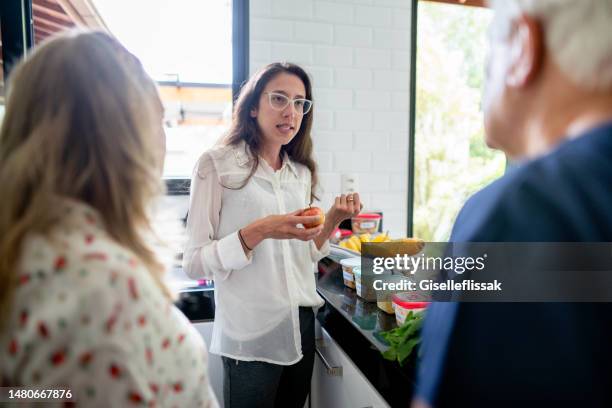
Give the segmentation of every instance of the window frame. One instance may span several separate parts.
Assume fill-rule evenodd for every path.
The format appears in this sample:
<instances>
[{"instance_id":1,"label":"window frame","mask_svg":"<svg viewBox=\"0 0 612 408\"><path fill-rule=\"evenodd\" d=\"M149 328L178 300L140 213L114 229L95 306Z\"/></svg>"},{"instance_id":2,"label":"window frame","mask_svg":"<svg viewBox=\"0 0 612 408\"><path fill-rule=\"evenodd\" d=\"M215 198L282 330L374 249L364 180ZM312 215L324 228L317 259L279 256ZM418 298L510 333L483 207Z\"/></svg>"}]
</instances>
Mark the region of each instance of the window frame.
<instances>
[{"instance_id":1,"label":"window frame","mask_svg":"<svg viewBox=\"0 0 612 408\"><path fill-rule=\"evenodd\" d=\"M3 75L5 84L12 66L20 60L28 51L32 47L34 34L32 18L32 0L3 0L0 3L0 22L2 45Z\"/></svg>"},{"instance_id":2,"label":"window frame","mask_svg":"<svg viewBox=\"0 0 612 408\"><path fill-rule=\"evenodd\" d=\"M429 2L451 4L458 6L481 7L487 7L486 0L411 0L410 56L410 66L409 73L410 77L409 98L409 116L408 139L408 171L407 206L407 236L411 237L414 233L414 197L415 165L416 125L417 62L418 10L418 4L424 1Z\"/></svg>"},{"instance_id":3,"label":"window frame","mask_svg":"<svg viewBox=\"0 0 612 408\"><path fill-rule=\"evenodd\" d=\"M34 34L32 15L32 0L2 0L0 7L0 18L4 78L5 82L12 65L20 59L33 44ZM236 100L241 87L248 77L249 67L249 0L232 0L232 85L232 101ZM190 178L164 178L167 189L167 195L174 196L179 195L190 195ZM195 85L186 83L178 85L191 86Z\"/></svg>"},{"instance_id":4,"label":"window frame","mask_svg":"<svg viewBox=\"0 0 612 408\"><path fill-rule=\"evenodd\" d=\"M412 237L414 230L414 208L415 152L416 107L416 87L417 73L416 60L417 56L418 10L418 4L419 0L411 0L410 52L410 63L409 74L410 78L409 93L409 113L408 136L408 167L407 210L407 224L406 229L408 237Z\"/></svg>"},{"instance_id":5,"label":"window frame","mask_svg":"<svg viewBox=\"0 0 612 408\"><path fill-rule=\"evenodd\" d=\"M232 102L235 102L242 86L248 77L249 67L249 0L232 0L232 85ZM172 196L185 196L190 194L190 188L191 178L169 177L164 179L167 191L165 195ZM179 86L208 86L203 84L164 82L161 84L173 84Z\"/></svg>"}]
</instances>

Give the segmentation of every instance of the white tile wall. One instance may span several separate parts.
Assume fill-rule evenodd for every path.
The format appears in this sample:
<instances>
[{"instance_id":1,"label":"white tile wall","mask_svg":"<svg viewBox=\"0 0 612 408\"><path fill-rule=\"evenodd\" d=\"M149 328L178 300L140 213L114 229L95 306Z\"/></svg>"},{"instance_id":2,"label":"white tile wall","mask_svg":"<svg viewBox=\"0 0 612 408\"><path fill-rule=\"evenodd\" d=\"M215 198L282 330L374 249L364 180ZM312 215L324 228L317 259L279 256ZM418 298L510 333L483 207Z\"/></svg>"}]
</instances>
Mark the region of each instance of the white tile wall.
<instances>
[{"instance_id":1,"label":"white tile wall","mask_svg":"<svg viewBox=\"0 0 612 408\"><path fill-rule=\"evenodd\" d=\"M361 195L367 210L384 210L384 227L397 237L406 234L407 181L410 45L410 0L250 0L250 65L252 73L265 64L278 60L294 62L303 65L313 79L315 106L315 122L313 128L313 138L320 177L321 206L328 209L335 195L341 193L341 174L351 173L357 176Z\"/></svg>"}]
</instances>

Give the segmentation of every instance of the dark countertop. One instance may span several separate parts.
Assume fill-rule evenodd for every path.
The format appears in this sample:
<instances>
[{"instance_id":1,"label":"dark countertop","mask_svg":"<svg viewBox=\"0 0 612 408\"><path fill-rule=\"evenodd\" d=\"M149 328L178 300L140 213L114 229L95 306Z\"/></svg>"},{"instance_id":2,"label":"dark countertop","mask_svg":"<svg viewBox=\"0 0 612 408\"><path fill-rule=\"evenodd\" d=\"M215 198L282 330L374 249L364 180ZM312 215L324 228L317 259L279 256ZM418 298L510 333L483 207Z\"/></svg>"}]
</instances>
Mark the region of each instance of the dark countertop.
<instances>
[{"instance_id":1,"label":"dark countertop","mask_svg":"<svg viewBox=\"0 0 612 408\"><path fill-rule=\"evenodd\" d=\"M395 316L386 313L377 307L376 302L367 302L359 297L354 289L346 287L343 282L342 270L339 264L334 261L327 258L321 261L319 275L317 283L317 289L320 295L344 317L360 333L377 349L382 352L387 350L388 346L384 340L378 335L382 331L387 331L397 327Z\"/></svg>"},{"instance_id":2,"label":"dark countertop","mask_svg":"<svg viewBox=\"0 0 612 408\"><path fill-rule=\"evenodd\" d=\"M355 364L391 407L406 407L410 405L415 385L416 371L416 352L401 366L395 361L383 359L382 352L388 349L388 344L378 335L382 331L386 331L397 327L394 315L390 315L379 309L375 302L366 302L357 296L355 290L344 286L341 266L337 261L343 257L335 253L319 262L319 271L317 283L317 290L326 301L325 306L320 309L317 318L319 322Z\"/></svg>"}]
</instances>

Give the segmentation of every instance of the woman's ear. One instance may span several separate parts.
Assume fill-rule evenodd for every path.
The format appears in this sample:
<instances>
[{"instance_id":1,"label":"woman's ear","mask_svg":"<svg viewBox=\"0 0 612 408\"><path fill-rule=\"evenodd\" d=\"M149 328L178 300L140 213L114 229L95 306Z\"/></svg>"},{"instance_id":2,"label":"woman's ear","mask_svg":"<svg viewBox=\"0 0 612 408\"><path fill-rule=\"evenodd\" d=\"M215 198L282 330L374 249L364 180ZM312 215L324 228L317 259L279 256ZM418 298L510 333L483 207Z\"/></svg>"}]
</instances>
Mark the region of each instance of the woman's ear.
<instances>
[{"instance_id":1,"label":"woman's ear","mask_svg":"<svg viewBox=\"0 0 612 408\"><path fill-rule=\"evenodd\" d=\"M252 118L256 118L258 113L257 108L253 108L252 110L251 108L250 115Z\"/></svg>"}]
</instances>

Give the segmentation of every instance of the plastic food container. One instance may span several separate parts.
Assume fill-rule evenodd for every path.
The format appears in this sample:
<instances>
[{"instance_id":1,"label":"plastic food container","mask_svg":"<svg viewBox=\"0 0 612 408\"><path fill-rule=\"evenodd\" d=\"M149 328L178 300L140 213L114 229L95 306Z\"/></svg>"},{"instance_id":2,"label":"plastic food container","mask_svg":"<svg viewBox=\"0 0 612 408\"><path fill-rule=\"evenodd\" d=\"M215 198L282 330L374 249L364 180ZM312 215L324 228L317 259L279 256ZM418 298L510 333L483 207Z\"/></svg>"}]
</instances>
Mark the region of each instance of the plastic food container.
<instances>
[{"instance_id":1,"label":"plastic food container","mask_svg":"<svg viewBox=\"0 0 612 408\"><path fill-rule=\"evenodd\" d=\"M400 293L392 295L392 303L395 313L397 325L401 327L404 323L409 312L418 313L422 312L427 306L430 302L418 301L413 301L414 294L408 293Z\"/></svg>"},{"instance_id":2,"label":"plastic food container","mask_svg":"<svg viewBox=\"0 0 612 408\"><path fill-rule=\"evenodd\" d=\"M378 308L384 311L385 313L392 314L394 313L394 308L393 310L392 302L386 301L382 301L378 300L377 303Z\"/></svg>"},{"instance_id":3,"label":"plastic food container","mask_svg":"<svg viewBox=\"0 0 612 408\"><path fill-rule=\"evenodd\" d=\"M393 308L392 297L394 293L389 290L376 290L376 296L377 304L378 308L389 314L394 314L395 312ZM398 283L405 279L404 275L398 274L394 274L391 272L386 272L380 275L377 275L377 278L382 280L387 283Z\"/></svg>"},{"instance_id":4,"label":"plastic food container","mask_svg":"<svg viewBox=\"0 0 612 408\"><path fill-rule=\"evenodd\" d=\"M362 213L352 218L352 229L353 233L358 234L363 234L367 233L371 234L377 232L382 218L381 214L371 213Z\"/></svg>"},{"instance_id":5,"label":"plastic food container","mask_svg":"<svg viewBox=\"0 0 612 408\"><path fill-rule=\"evenodd\" d=\"M354 278L355 288L356 291L358 296L361 297L362 290L361 279L361 268L359 267L354 267L352 271L353 271Z\"/></svg>"},{"instance_id":6,"label":"plastic food container","mask_svg":"<svg viewBox=\"0 0 612 408\"><path fill-rule=\"evenodd\" d=\"M356 257L352 258L346 258L339 261L342 267L343 273L343 279L345 286L350 287L348 288L356 289L354 270L356 268L361 268L361 257Z\"/></svg>"},{"instance_id":7,"label":"plastic food container","mask_svg":"<svg viewBox=\"0 0 612 408\"><path fill-rule=\"evenodd\" d=\"M372 286L372 278L368 279L362 275L360 266L358 269L356 266L353 270L357 295L364 300L369 302L372 301L376 301L376 293Z\"/></svg>"},{"instance_id":8,"label":"plastic food container","mask_svg":"<svg viewBox=\"0 0 612 408\"><path fill-rule=\"evenodd\" d=\"M351 235L352 235L352 231L344 229L336 228L333 232L330 237L330 242L337 244L338 243L343 239Z\"/></svg>"}]
</instances>

